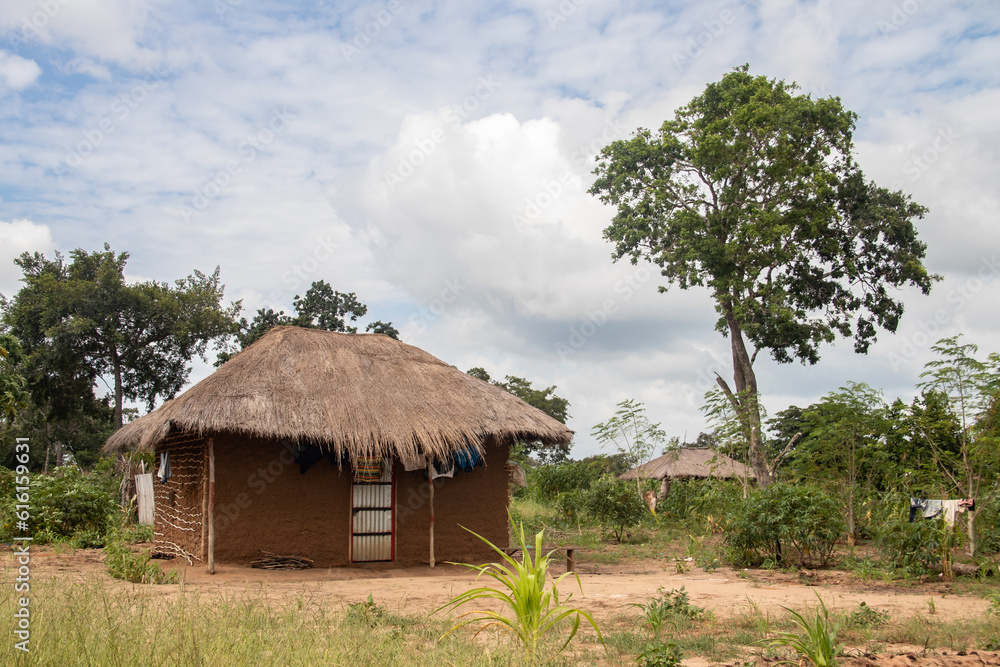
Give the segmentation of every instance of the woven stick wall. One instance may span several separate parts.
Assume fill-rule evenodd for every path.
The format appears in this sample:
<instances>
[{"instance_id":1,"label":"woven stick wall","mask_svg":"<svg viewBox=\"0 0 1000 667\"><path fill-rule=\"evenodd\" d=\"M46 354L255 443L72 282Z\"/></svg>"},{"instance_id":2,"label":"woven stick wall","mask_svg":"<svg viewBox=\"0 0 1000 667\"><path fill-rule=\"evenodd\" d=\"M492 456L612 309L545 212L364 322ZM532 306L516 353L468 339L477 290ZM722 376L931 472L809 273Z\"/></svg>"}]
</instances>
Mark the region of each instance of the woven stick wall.
<instances>
[{"instance_id":1,"label":"woven stick wall","mask_svg":"<svg viewBox=\"0 0 1000 667\"><path fill-rule=\"evenodd\" d=\"M204 528L203 513L204 472L206 468L206 447L203 437L187 434L171 434L156 450L158 455L162 452L169 453L172 476L163 484L158 474L154 477L154 552L183 557L191 563L204 560L201 546ZM155 465L159 466L159 455Z\"/></svg>"}]
</instances>

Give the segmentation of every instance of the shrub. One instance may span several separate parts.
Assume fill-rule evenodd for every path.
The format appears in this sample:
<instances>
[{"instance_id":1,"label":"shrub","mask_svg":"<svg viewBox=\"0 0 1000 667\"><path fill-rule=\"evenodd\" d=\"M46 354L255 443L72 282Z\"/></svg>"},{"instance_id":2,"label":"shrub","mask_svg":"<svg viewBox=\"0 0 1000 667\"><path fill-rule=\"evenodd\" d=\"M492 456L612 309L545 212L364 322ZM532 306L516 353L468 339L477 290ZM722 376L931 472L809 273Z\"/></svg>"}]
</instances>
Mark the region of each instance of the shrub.
<instances>
[{"instance_id":1,"label":"shrub","mask_svg":"<svg viewBox=\"0 0 1000 667\"><path fill-rule=\"evenodd\" d=\"M375 603L372 594L369 593L367 600L349 604L345 614L345 621L369 627L376 627L382 624L385 620L387 616L387 609L382 605Z\"/></svg>"},{"instance_id":2,"label":"shrub","mask_svg":"<svg viewBox=\"0 0 1000 667\"><path fill-rule=\"evenodd\" d=\"M677 625L671 618L682 617L693 619L699 619L705 617L705 609L691 604L687 593L682 585L679 591L672 589L668 592L664 592L663 586L657 589L658 596L653 596L646 604L632 603L626 605L640 609L644 623L654 634L657 639L660 637L664 624Z\"/></svg>"},{"instance_id":3,"label":"shrub","mask_svg":"<svg viewBox=\"0 0 1000 667\"><path fill-rule=\"evenodd\" d=\"M118 535L112 535L104 549L106 570L112 577L135 583L153 584L172 583L176 580L176 574L165 574L157 564L151 561L151 553L147 550L143 550L137 553Z\"/></svg>"},{"instance_id":4,"label":"shrub","mask_svg":"<svg viewBox=\"0 0 1000 667\"><path fill-rule=\"evenodd\" d=\"M674 642L655 641L646 645L643 651L637 655L635 662L641 667L680 667L682 663L683 654L678 644Z\"/></svg>"},{"instance_id":5,"label":"shrub","mask_svg":"<svg viewBox=\"0 0 1000 667\"><path fill-rule=\"evenodd\" d=\"M628 529L640 523L648 509L638 495L634 484L620 480L612 475L605 475L594 483L584 497L584 506L588 515L605 529L611 532L615 540L620 542Z\"/></svg>"},{"instance_id":6,"label":"shrub","mask_svg":"<svg viewBox=\"0 0 1000 667\"><path fill-rule=\"evenodd\" d=\"M932 565L940 561L940 531L937 526L938 521L920 520L910 523L899 515L887 520L879 529L873 542L878 549L882 559L896 568L903 569L912 575L929 572Z\"/></svg>"},{"instance_id":7,"label":"shrub","mask_svg":"<svg viewBox=\"0 0 1000 667\"><path fill-rule=\"evenodd\" d=\"M767 488L754 490L730 520L725 539L733 565L756 565L768 560L813 567L826 567L836 542L846 529L840 509L836 501L820 489L808 486L775 484Z\"/></svg>"},{"instance_id":8,"label":"shrub","mask_svg":"<svg viewBox=\"0 0 1000 667\"><path fill-rule=\"evenodd\" d=\"M29 526L36 541L48 541L52 539L67 538L79 532L104 535L107 531L116 512L114 493L116 486L113 476L98 473L84 474L73 466L58 468L53 475L29 474L30 519ZM16 531L16 508L17 502L14 470L1 469L0 474L0 539L9 539Z\"/></svg>"},{"instance_id":9,"label":"shrub","mask_svg":"<svg viewBox=\"0 0 1000 667\"><path fill-rule=\"evenodd\" d=\"M605 474L617 475L627 471L629 467L623 454L610 455L597 455L577 461L567 461L562 463L539 466L532 470L528 480L529 488L534 496L542 501L550 502L555 501L564 494L587 490Z\"/></svg>"}]
</instances>

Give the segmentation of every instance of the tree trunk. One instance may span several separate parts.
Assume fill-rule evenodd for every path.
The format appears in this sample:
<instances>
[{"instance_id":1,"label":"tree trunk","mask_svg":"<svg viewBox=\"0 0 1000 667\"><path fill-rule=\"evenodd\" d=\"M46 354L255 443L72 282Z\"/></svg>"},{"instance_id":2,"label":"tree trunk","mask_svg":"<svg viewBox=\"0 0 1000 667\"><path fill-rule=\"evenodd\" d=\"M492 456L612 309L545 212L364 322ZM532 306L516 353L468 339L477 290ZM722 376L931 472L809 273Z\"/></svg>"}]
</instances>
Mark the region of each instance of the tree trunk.
<instances>
[{"instance_id":1,"label":"tree trunk","mask_svg":"<svg viewBox=\"0 0 1000 667\"><path fill-rule=\"evenodd\" d=\"M976 553L977 541L974 526L976 511L970 509L966 511L967 517L968 545L968 554L974 557Z\"/></svg>"},{"instance_id":2,"label":"tree trunk","mask_svg":"<svg viewBox=\"0 0 1000 667\"><path fill-rule=\"evenodd\" d=\"M123 427L123 398L121 362L116 350L112 356L115 385L114 383L115 403L114 413L115 427L115 432Z\"/></svg>"},{"instance_id":3,"label":"tree trunk","mask_svg":"<svg viewBox=\"0 0 1000 667\"><path fill-rule=\"evenodd\" d=\"M736 391L736 396L727 391L727 395L748 438L748 458L759 488L769 487L773 479L764 454L761 427L760 410L756 377L752 367L752 361L744 343L741 327L733 314L731 302L725 302L724 307L731 343Z\"/></svg>"}]
</instances>

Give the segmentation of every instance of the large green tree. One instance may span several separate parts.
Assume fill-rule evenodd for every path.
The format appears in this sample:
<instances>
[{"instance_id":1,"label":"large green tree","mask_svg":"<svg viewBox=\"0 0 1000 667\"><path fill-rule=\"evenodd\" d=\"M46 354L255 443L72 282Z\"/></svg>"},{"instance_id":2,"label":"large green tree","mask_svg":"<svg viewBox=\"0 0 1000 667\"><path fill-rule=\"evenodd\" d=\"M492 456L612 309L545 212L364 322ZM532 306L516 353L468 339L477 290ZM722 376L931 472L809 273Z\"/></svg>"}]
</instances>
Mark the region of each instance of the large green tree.
<instances>
[{"instance_id":1,"label":"large green tree","mask_svg":"<svg viewBox=\"0 0 1000 667\"><path fill-rule=\"evenodd\" d=\"M0 332L0 423L12 419L20 409L26 406L28 399L25 379L18 368L21 355L21 345L14 336Z\"/></svg>"},{"instance_id":2,"label":"large green tree","mask_svg":"<svg viewBox=\"0 0 1000 667\"><path fill-rule=\"evenodd\" d=\"M210 276L197 271L171 284L155 281L126 282L124 272L129 253L116 254L106 243L103 251L90 252L80 249L70 252L70 262L58 253L52 260L39 253L22 255L14 262L23 270L23 288L4 306L4 321L23 345L25 357L23 367L34 402L48 407L53 417L67 416L93 404L93 387L99 382L107 383L113 397L115 429L123 425L123 400L144 400L151 410L157 399L172 397L186 382L190 371L189 362L196 354L203 358L210 343L232 332L239 304L224 307L218 267Z\"/></svg>"},{"instance_id":3,"label":"large green tree","mask_svg":"<svg viewBox=\"0 0 1000 667\"><path fill-rule=\"evenodd\" d=\"M614 259L648 260L658 265L668 285L707 287L719 315L716 328L730 339L735 388L716 376L749 436L749 458L759 485L768 486L773 479L764 453L755 362L759 350L768 350L776 362L818 362L820 345L841 336L853 338L856 352L865 354L879 327L895 331L904 306L888 289L909 284L928 292L934 279L922 265L926 246L918 240L913 221L926 211L902 192L892 192L867 180L852 157L856 114L844 108L837 97L818 99L796 93L796 85L752 75L744 65L729 73L675 113L656 134L641 128L632 139L616 141L602 149L591 193L618 209L604 236L615 244Z\"/></svg>"},{"instance_id":4,"label":"large green tree","mask_svg":"<svg viewBox=\"0 0 1000 667\"><path fill-rule=\"evenodd\" d=\"M293 300L294 315L269 309L259 309L252 320L241 318L229 349L218 354L217 367L251 344L276 326L288 325L347 333L357 333L357 327L350 325L366 314L368 309L357 297L354 292L344 293L334 290L326 281L315 281L302 296L296 295ZM378 320L367 325L366 331L383 334L398 340L399 332L391 324Z\"/></svg>"},{"instance_id":5,"label":"large green tree","mask_svg":"<svg viewBox=\"0 0 1000 667\"><path fill-rule=\"evenodd\" d=\"M551 386L544 389L535 389L529 380L515 376L506 375L503 381L492 379L489 373L481 367L476 367L466 371L468 375L492 384L516 396L528 404L544 412L564 425L568 417L569 401L555 394L556 386ZM571 446L562 444L544 445L539 442L525 442L520 444L521 449L525 454L538 456L542 461L557 462L566 460Z\"/></svg>"}]
</instances>

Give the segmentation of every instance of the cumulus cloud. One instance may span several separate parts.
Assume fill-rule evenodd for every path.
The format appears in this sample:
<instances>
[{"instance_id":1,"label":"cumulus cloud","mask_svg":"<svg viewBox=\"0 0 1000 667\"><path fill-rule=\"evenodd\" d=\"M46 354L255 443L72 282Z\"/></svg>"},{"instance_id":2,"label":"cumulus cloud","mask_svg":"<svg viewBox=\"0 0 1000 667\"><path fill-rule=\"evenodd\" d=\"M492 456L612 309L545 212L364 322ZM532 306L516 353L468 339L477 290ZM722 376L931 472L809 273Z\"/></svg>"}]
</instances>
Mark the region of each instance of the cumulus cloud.
<instances>
[{"instance_id":1,"label":"cumulus cloud","mask_svg":"<svg viewBox=\"0 0 1000 667\"><path fill-rule=\"evenodd\" d=\"M15 294L21 287L20 279L22 275L21 269L12 261L25 252L39 252L51 254L54 245L50 229L45 224L38 224L26 219L18 219L10 222L0 221L0 293L9 298Z\"/></svg>"},{"instance_id":2,"label":"cumulus cloud","mask_svg":"<svg viewBox=\"0 0 1000 667\"><path fill-rule=\"evenodd\" d=\"M148 58L149 52L144 53L139 44L149 11L149 3L144 0L6 0L0 6L0 26L11 39L23 43L38 42L49 45L58 44L71 46L81 53L101 59L135 65L139 60Z\"/></svg>"},{"instance_id":3,"label":"cumulus cloud","mask_svg":"<svg viewBox=\"0 0 1000 667\"><path fill-rule=\"evenodd\" d=\"M5 51L0 50L0 79L6 87L16 90L22 90L35 82L41 74L41 68L36 62Z\"/></svg>"},{"instance_id":4,"label":"cumulus cloud","mask_svg":"<svg viewBox=\"0 0 1000 667\"><path fill-rule=\"evenodd\" d=\"M773 365L763 352L757 363L768 410L806 404L849 379L866 380L890 393L910 390L927 356L927 329L997 346L993 281L958 306L959 290L977 278L985 250L1000 246L996 116L995 35L1000 21L968 4L722 0L674 6L520 0L504 7L451 4L420 12L408 3L383 16L380 3L354 6L325 2L290 9L280 3L152 3L145 0L10 0L0 4L0 25L10 45L0 59L0 86L25 91L44 73L56 83L37 99L24 95L0 96L0 208L3 261L0 292L17 290L17 273L9 259L25 249L99 249L104 242L131 252L130 271L164 281L220 265L229 298L242 298L247 309L286 307L316 279L359 295L375 318L394 321L405 339L464 369L477 366L528 378L569 398L581 456L597 449L587 434L623 397L638 397L671 434L695 436L705 425L698 407L716 372L729 373L728 341L712 330L717 316L704 290L659 292L656 268L613 262L602 233L613 213L588 193L596 153L611 140L628 138L637 127L654 128L734 66L749 63L753 73L794 81L813 96L838 95L859 117L855 135L859 161L869 177L907 192L931 211L918 227L928 246L928 267L946 277L929 298L905 291L906 312L898 336L884 335L867 359L856 356L847 341L825 348L819 366ZM269 126L276 113L289 118L279 131Z\"/></svg>"}]
</instances>

